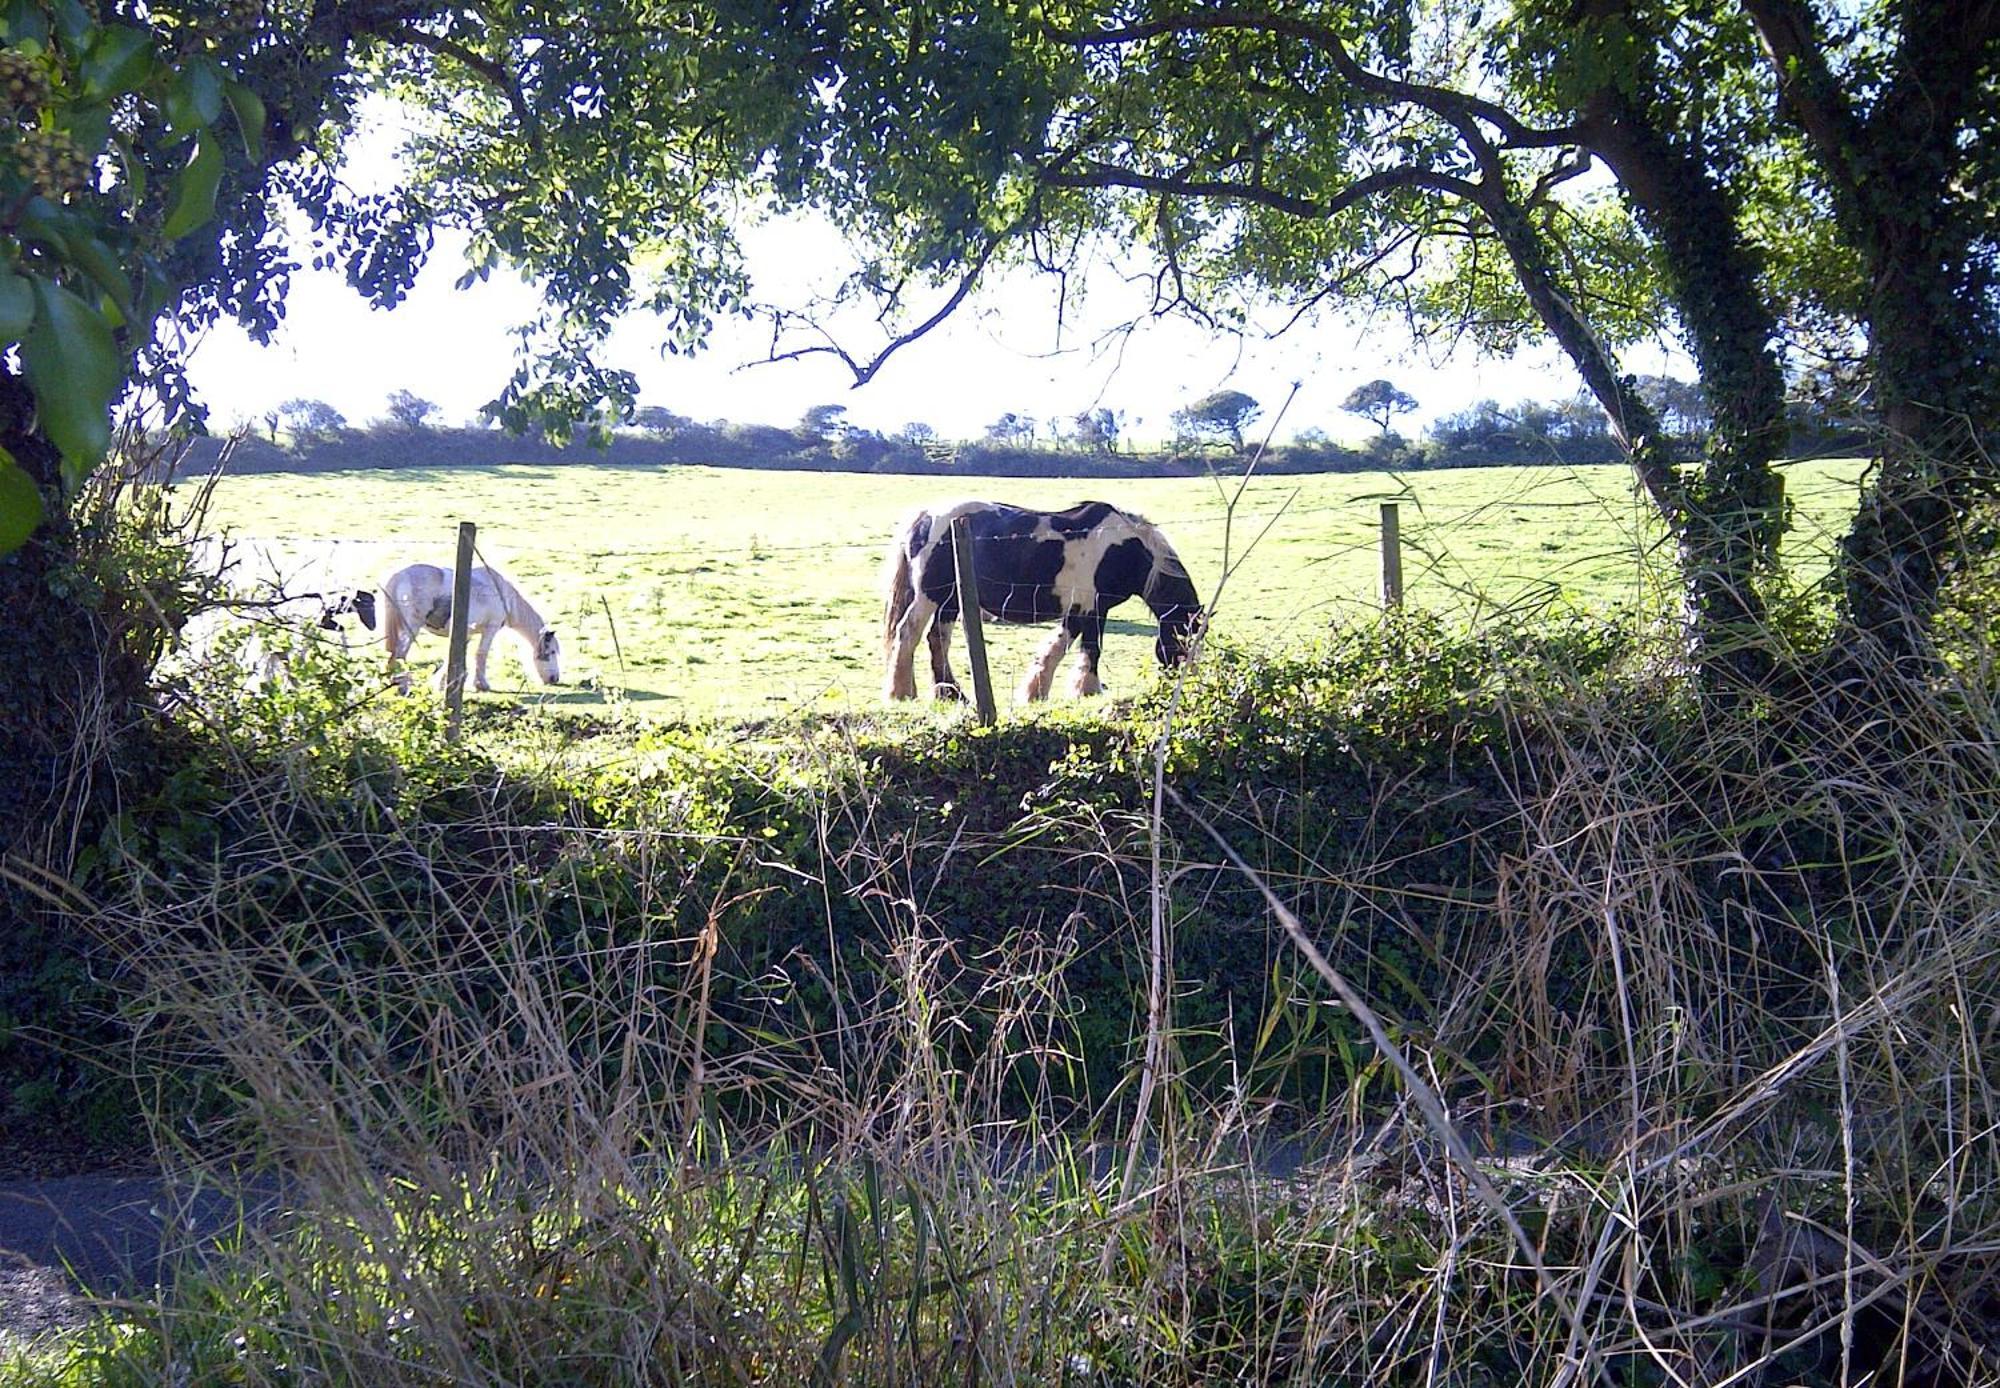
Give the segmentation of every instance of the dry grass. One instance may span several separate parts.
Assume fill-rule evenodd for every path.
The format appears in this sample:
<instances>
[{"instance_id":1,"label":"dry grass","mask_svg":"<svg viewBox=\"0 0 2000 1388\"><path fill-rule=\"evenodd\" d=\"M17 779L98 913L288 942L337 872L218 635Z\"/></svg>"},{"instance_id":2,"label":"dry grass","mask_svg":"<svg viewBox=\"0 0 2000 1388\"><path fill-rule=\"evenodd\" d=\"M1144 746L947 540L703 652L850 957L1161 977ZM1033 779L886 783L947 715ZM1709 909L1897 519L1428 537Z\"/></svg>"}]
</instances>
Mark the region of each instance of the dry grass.
<instances>
[{"instance_id":1,"label":"dry grass","mask_svg":"<svg viewBox=\"0 0 2000 1388\"><path fill-rule=\"evenodd\" d=\"M1102 868L1076 908L970 947L926 906L942 874L978 874L999 839L918 833L889 813L859 751L812 774L810 848L787 859L743 826L718 827L694 798L659 797L616 829L520 817L491 786L471 785L447 821L410 821L386 798L363 825L279 771L240 776L228 819L243 828L211 862L138 862L91 924L121 966L149 1061L220 1077L211 1126L163 1125L156 1137L178 1169L276 1210L245 1222L239 1247L27 1361L15 1375L45 1382L828 1383L1992 1384L2000 1373L2000 710L1980 682L1876 690L1874 721L1761 705L1703 716L1670 677L1583 681L1546 668L1496 686L1504 739L1482 753L1502 794L1475 849L1484 874L1422 942L1437 980L1423 1008L1381 1009L1371 1032L1326 1022L1339 988L1279 987L1217 1082L1180 1068L1175 922L1254 875L1271 900L1241 920L1322 951L1329 986L1413 892L1372 836L1298 841L1306 789L1243 785L1135 815L1071 816L1072 854ZM1157 987L1128 1084L1080 1109L1076 966L1116 947ZM781 911L836 917L834 901L863 903L871 929L734 975L732 941ZM1310 1113L1284 1109L1260 1080L1339 1034L1346 1086ZM1634 705L1648 691L1691 710L1676 722ZM1247 861L1218 859L1197 814Z\"/></svg>"}]
</instances>

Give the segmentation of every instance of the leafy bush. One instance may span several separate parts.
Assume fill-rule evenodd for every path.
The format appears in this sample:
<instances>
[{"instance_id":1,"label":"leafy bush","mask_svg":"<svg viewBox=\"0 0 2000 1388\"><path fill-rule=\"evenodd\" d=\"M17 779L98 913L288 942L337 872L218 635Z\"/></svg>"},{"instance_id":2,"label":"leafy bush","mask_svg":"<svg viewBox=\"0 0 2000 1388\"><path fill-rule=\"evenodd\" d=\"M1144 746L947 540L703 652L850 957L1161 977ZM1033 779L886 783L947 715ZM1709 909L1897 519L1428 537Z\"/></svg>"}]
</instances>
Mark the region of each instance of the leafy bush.
<instances>
[{"instance_id":1,"label":"leafy bush","mask_svg":"<svg viewBox=\"0 0 2000 1388\"><path fill-rule=\"evenodd\" d=\"M233 1270L188 1276L142 1324L73 1352L143 1382L197 1359L223 1376L515 1377L770 1373L919 1379L938 1363L1132 1382L1424 1376L1444 1357L1470 1381L1554 1377L1584 1342L1614 1380L1646 1380L1663 1352L1733 1372L1761 1358L1799 1382L1905 1361L1944 1381L1968 1381L2000 1320L1989 1274L2000 1213L2000 1138L1973 1097L2000 1086L1985 1030L2000 1001L2000 888L1986 807L2000 792L2000 724L1981 686L1907 692L1896 730L1825 727L1769 698L1722 713L1689 697L1673 656L1624 621L1546 615L1469 631L1411 612L1276 657L1214 645L1185 679L1108 712L1062 707L986 730L957 719L846 718L747 728L580 726L482 706L466 749L443 744L428 700L381 700L310 647L293 655L294 687L217 693L239 735L191 717L183 775L131 808L95 864L94 960L152 1061L209 1104L195 1161L219 1180L258 1160L281 1168L295 1214ZM1374 1016L1349 1011L1182 802L1251 865ZM1140 1056L1161 1066L1143 1142L1131 1142ZM1441 1157L1447 1134L1504 1163ZM1155 767L1182 799L1152 813ZM1538 1287L1533 1258L1567 1270ZM1419 1118L1418 1081L1443 1117Z\"/></svg>"}]
</instances>

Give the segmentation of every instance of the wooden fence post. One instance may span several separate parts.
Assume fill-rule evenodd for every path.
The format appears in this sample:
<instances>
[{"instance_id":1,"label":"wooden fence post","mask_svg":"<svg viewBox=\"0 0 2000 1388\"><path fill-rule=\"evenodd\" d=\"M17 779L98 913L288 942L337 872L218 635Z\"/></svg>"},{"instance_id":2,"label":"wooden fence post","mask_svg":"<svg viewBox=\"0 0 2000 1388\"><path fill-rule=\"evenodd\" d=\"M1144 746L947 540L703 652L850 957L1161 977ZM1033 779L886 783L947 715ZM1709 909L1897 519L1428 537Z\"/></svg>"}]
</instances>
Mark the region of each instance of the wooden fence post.
<instances>
[{"instance_id":1,"label":"wooden fence post","mask_svg":"<svg viewBox=\"0 0 2000 1388\"><path fill-rule=\"evenodd\" d=\"M991 726L997 721L997 713L990 679L969 524L967 517L959 516L952 522L952 535L960 613L967 643L976 707L981 724Z\"/></svg>"},{"instance_id":2,"label":"wooden fence post","mask_svg":"<svg viewBox=\"0 0 2000 1388\"><path fill-rule=\"evenodd\" d=\"M455 743L459 740L466 670L471 573L475 551L475 523L467 521L459 524L457 556L454 571L445 684L448 740Z\"/></svg>"},{"instance_id":3,"label":"wooden fence post","mask_svg":"<svg viewBox=\"0 0 2000 1388\"><path fill-rule=\"evenodd\" d=\"M1380 505L1381 529L1380 551L1381 559L1381 601L1385 609L1401 608L1403 601L1403 580L1400 544L1399 507L1397 503L1385 502Z\"/></svg>"}]
</instances>

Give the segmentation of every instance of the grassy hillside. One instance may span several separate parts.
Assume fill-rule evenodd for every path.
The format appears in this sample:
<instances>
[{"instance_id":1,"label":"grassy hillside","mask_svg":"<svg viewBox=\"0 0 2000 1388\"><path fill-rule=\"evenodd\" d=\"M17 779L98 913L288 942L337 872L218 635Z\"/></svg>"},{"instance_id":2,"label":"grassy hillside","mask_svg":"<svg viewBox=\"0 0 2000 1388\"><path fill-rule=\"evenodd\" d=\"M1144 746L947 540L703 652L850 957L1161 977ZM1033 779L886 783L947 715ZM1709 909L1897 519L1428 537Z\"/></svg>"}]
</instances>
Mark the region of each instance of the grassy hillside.
<instances>
[{"instance_id":1,"label":"grassy hillside","mask_svg":"<svg viewBox=\"0 0 2000 1388\"><path fill-rule=\"evenodd\" d=\"M1217 630L1239 645L1274 650L1374 609L1379 501L1400 500L1409 602L1456 615L1508 607L1657 608L1664 599L1651 553L1658 535L1624 468L1488 468L1412 475L1356 474L1252 480L1229 524L1225 488L1203 478L1106 482L888 477L847 474L525 466L228 478L217 491L217 521L242 539L245 576L283 576L297 589L366 585L413 558L449 563L457 521L477 521L482 554L511 573L562 634L571 688L546 697L556 707L600 708L614 689L651 715L760 714L782 709L866 707L878 698L879 563L896 522L916 505L969 492L1054 508L1094 495L1146 514L1167 529L1207 597L1215 594L1226 560L1239 562L1221 598ZM1787 553L1804 581L1816 576L1853 500L1858 462L1800 464L1787 473L1798 520ZM1109 689L1128 692L1149 679L1151 632L1136 602L1115 618L1103 666ZM993 628L995 679L1010 690L1043 634L1035 629ZM495 688L516 690L529 677L505 644L496 651ZM427 642L419 651L440 660L442 643Z\"/></svg>"}]
</instances>

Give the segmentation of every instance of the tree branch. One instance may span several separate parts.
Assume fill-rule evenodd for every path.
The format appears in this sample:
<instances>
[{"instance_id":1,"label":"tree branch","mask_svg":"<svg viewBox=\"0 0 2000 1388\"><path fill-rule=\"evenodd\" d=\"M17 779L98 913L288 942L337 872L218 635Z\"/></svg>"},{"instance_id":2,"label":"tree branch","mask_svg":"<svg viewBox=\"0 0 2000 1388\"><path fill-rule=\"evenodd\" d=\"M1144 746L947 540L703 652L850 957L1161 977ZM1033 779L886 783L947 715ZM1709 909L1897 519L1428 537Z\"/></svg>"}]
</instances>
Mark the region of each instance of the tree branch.
<instances>
[{"instance_id":1,"label":"tree branch","mask_svg":"<svg viewBox=\"0 0 2000 1388\"><path fill-rule=\"evenodd\" d=\"M1043 31L1050 40L1079 48L1119 47L1173 34L1239 30L1277 34L1309 43L1327 56L1340 76L1356 87L1391 102L1415 104L1447 118L1453 115L1477 119L1499 130L1509 148L1549 148L1577 143L1571 126L1543 130L1528 125L1497 104L1460 91L1393 78L1364 67L1352 54L1343 38L1333 29L1298 17L1224 7L1132 24L1091 30L1067 30L1047 25Z\"/></svg>"},{"instance_id":2,"label":"tree branch","mask_svg":"<svg viewBox=\"0 0 2000 1388\"><path fill-rule=\"evenodd\" d=\"M1525 207L1534 208L1545 203L1555 188L1588 172L1593 167L1593 154L1587 149L1579 147L1565 151L1556 165L1540 178L1525 200Z\"/></svg>"},{"instance_id":3,"label":"tree branch","mask_svg":"<svg viewBox=\"0 0 2000 1388\"><path fill-rule=\"evenodd\" d=\"M475 52L455 40L426 32L407 23L381 31L384 40L404 44L455 60L496 88L508 101L524 135L532 141L537 137L538 125L513 75L500 63Z\"/></svg>"},{"instance_id":4,"label":"tree branch","mask_svg":"<svg viewBox=\"0 0 2000 1388\"><path fill-rule=\"evenodd\" d=\"M1820 154L1822 165L1850 206L1858 204L1862 177L1853 157L1866 141L1864 128L1843 87L1829 67L1813 13L1803 0L1742 0L1772 68L1780 96Z\"/></svg>"},{"instance_id":5,"label":"tree branch","mask_svg":"<svg viewBox=\"0 0 2000 1388\"><path fill-rule=\"evenodd\" d=\"M1074 189L1124 188L1178 197L1213 198L1259 205L1305 219L1330 219L1366 198L1398 188L1419 187L1471 199L1473 186L1452 176L1409 165L1376 172L1352 183L1330 198L1315 200L1247 183L1143 173L1096 161L1084 161L1080 167L1046 171L1040 176L1044 185Z\"/></svg>"},{"instance_id":6,"label":"tree branch","mask_svg":"<svg viewBox=\"0 0 2000 1388\"><path fill-rule=\"evenodd\" d=\"M990 234L944 304L915 327L896 335L867 361L861 361L843 347L818 323L811 324L826 340L824 344L779 352L775 350L775 321L773 349L759 365L803 359L815 355L833 355L843 363L854 377L853 386L867 385L896 352L926 335L949 317L972 291L993 255L1024 224L1018 221L1002 231Z\"/></svg>"}]
</instances>

